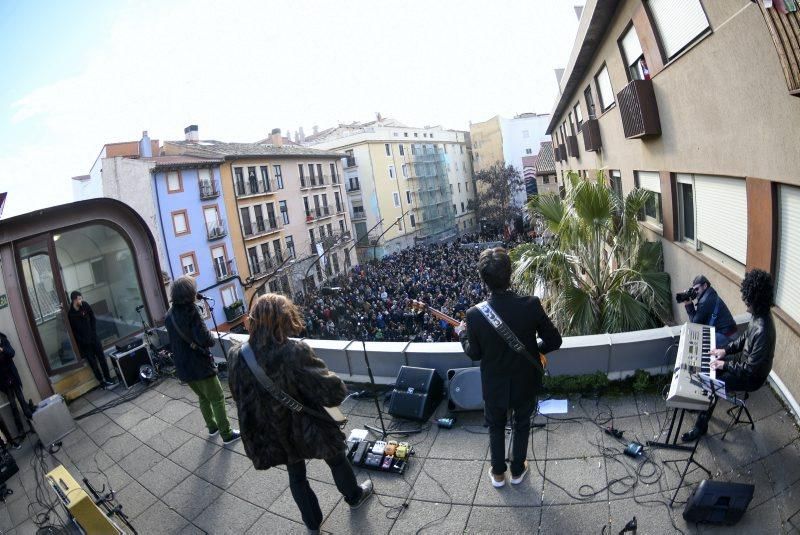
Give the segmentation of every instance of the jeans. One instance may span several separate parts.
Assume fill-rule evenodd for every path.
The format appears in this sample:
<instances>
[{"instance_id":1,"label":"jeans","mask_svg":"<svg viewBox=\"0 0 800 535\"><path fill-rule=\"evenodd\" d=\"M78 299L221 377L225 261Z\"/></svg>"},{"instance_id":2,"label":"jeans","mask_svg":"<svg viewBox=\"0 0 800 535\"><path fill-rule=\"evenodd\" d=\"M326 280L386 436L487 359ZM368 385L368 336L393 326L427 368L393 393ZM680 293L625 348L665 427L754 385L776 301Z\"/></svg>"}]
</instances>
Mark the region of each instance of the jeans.
<instances>
[{"instance_id":1,"label":"jeans","mask_svg":"<svg viewBox=\"0 0 800 535\"><path fill-rule=\"evenodd\" d=\"M20 435L25 432L23 423L20 414L19 408L21 408L26 419L30 421L32 414L29 406L22 392L21 385L9 385L7 386L3 386L1 390L6 396L8 400L10 409L19 434Z\"/></svg>"},{"instance_id":2,"label":"jeans","mask_svg":"<svg viewBox=\"0 0 800 535\"><path fill-rule=\"evenodd\" d=\"M92 345L80 347L80 353L83 358L87 360L98 382L110 381L111 377L106 358L99 341L96 341L96 343Z\"/></svg>"},{"instance_id":3,"label":"jeans","mask_svg":"<svg viewBox=\"0 0 800 535\"><path fill-rule=\"evenodd\" d=\"M534 399L520 407L512 409L512 420L513 434L511 462L511 475L520 475L523 471L526 457L530 431L530 420L538 401ZM492 472L497 475L505 473L507 466L505 460L506 453L505 448L505 431L508 409L485 406L485 417L489 430L491 462Z\"/></svg>"},{"instance_id":4,"label":"jeans","mask_svg":"<svg viewBox=\"0 0 800 535\"><path fill-rule=\"evenodd\" d=\"M214 375L205 379L189 382L188 385L198 396L200 409L210 434L218 430L223 440L228 440L232 437L231 427L226 412L225 397L218 376Z\"/></svg>"},{"instance_id":5,"label":"jeans","mask_svg":"<svg viewBox=\"0 0 800 535\"><path fill-rule=\"evenodd\" d=\"M323 516L316 496L306 478L306 465L305 460L286 465L289 477L291 493L299 509L304 523L309 530L319 529ZM340 454L330 459L325 460L329 467L337 488L348 504L355 504L361 496L362 491L357 483L355 475L344 453Z\"/></svg>"}]
</instances>

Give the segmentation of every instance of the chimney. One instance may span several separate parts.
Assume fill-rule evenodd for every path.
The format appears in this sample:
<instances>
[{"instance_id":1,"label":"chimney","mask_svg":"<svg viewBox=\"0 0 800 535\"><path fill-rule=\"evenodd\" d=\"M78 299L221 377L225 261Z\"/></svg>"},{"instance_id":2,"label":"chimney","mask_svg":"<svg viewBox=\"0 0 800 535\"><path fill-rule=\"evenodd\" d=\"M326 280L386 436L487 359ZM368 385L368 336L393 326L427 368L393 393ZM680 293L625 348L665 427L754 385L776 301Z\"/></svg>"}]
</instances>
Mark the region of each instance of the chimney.
<instances>
[{"instance_id":1,"label":"chimney","mask_svg":"<svg viewBox=\"0 0 800 535\"><path fill-rule=\"evenodd\" d=\"M297 139L298 143L302 144L303 143L305 142L305 136L304 131L302 125L300 128L299 126L299 131Z\"/></svg>"},{"instance_id":2,"label":"chimney","mask_svg":"<svg viewBox=\"0 0 800 535\"><path fill-rule=\"evenodd\" d=\"M198 125L189 125L184 129L186 141L195 142L199 141L199 136Z\"/></svg>"},{"instance_id":3,"label":"chimney","mask_svg":"<svg viewBox=\"0 0 800 535\"><path fill-rule=\"evenodd\" d=\"M148 158L153 156L152 151L152 144L147 131L142 131L142 137L139 143L139 156L143 158Z\"/></svg>"},{"instance_id":4,"label":"chimney","mask_svg":"<svg viewBox=\"0 0 800 535\"><path fill-rule=\"evenodd\" d=\"M312 128L313 134L316 135L320 132L319 131L318 125L314 125Z\"/></svg>"},{"instance_id":5,"label":"chimney","mask_svg":"<svg viewBox=\"0 0 800 535\"><path fill-rule=\"evenodd\" d=\"M283 145L283 141L280 128L274 128L271 132L271 144L274 146L280 147Z\"/></svg>"},{"instance_id":6,"label":"chimney","mask_svg":"<svg viewBox=\"0 0 800 535\"><path fill-rule=\"evenodd\" d=\"M381 122L382 120L382 116L380 112L376 112L376 118L377 122Z\"/></svg>"}]
</instances>

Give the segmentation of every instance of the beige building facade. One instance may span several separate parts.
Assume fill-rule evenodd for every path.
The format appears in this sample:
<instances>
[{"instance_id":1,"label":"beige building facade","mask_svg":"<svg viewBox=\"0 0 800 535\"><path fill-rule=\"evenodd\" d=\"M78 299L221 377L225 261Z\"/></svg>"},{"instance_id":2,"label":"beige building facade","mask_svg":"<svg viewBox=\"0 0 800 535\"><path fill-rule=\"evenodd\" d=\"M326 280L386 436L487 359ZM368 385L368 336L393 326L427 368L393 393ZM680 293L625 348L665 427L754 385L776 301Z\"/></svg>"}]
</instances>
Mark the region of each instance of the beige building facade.
<instances>
[{"instance_id":1,"label":"beige building facade","mask_svg":"<svg viewBox=\"0 0 800 535\"><path fill-rule=\"evenodd\" d=\"M800 29L798 13L782 14L750 0L668 2L661 0L632 0L615 2L587 1L571 57L561 82L561 95L547 130L553 140L559 182L571 170L591 178L599 170L620 193L639 187L655 192L642 223L651 238L661 240L674 292L686 289L695 275L705 273L735 315L745 311L737 288L746 270L756 267L770 271L776 279L777 293L774 315L779 336L772 377L793 398L800 398L800 268L796 259L800 253L800 104L798 80L788 60L800 57ZM676 323L687 321L683 307L675 304L673 311Z\"/></svg>"}]
</instances>

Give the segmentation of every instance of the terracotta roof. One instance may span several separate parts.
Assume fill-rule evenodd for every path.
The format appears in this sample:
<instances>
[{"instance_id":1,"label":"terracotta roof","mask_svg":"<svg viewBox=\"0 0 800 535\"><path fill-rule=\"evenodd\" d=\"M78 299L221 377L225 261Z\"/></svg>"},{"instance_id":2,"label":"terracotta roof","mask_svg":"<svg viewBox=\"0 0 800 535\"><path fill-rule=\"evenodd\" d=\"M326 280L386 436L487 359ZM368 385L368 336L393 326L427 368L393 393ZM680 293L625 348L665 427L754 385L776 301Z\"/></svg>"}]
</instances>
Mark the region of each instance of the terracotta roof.
<instances>
[{"instance_id":1,"label":"terracotta roof","mask_svg":"<svg viewBox=\"0 0 800 535\"><path fill-rule=\"evenodd\" d=\"M342 153L315 149L298 145L291 145L277 146L265 143L228 143L215 140L187 141L170 141L164 142L182 148L187 155L209 158L222 158L227 160L250 157L320 157L341 158L346 156Z\"/></svg>"},{"instance_id":2,"label":"terracotta roof","mask_svg":"<svg viewBox=\"0 0 800 535\"><path fill-rule=\"evenodd\" d=\"M194 167L204 165L218 165L224 161L221 159L206 158L186 155L167 155L165 156L159 156L148 158L141 158L141 160L154 162L156 168Z\"/></svg>"},{"instance_id":3,"label":"terracotta roof","mask_svg":"<svg viewBox=\"0 0 800 535\"><path fill-rule=\"evenodd\" d=\"M540 145L540 149L537 158L537 175L552 174L556 173L554 154L552 142L542 142Z\"/></svg>"},{"instance_id":4,"label":"terracotta roof","mask_svg":"<svg viewBox=\"0 0 800 535\"><path fill-rule=\"evenodd\" d=\"M535 168L537 163L538 155L535 155L531 156L526 156L522 157L523 168L531 167Z\"/></svg>"}]
</instances>

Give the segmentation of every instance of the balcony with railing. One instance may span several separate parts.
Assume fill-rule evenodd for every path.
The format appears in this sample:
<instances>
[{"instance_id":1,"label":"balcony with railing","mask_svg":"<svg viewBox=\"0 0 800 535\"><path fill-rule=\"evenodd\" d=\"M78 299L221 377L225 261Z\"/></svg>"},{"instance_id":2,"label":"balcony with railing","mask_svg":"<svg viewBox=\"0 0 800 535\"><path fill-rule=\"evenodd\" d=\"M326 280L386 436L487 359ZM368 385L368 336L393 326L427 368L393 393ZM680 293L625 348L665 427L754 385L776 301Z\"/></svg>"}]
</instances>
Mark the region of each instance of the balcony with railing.
<instances>
[{"instance_id":1,"label":"balcony with railing","mask_svg":"<svg viewBox=\"0 0 800 535\"><path fill-rule=\"evenodd\" d=\"M201 200L206 200L215 198L220 195L220 191L216 180L201 180L199 183L199 191Z\"/></svg>"},{"instance_id":2,"label":"balcony with railing","mask_svg":"<svg viewBox=\"0 0 800 535\"><path fill-rule=\"evenodd\" d=\"M661 135L661 129L657 103L654 92L652 80L633 80L617 94L617 99L626 139L636 139Z\"/></svg>"},{"instance_id":3,"label":"balcony with railing","mask_svg":"<svg viewBox=\"0 0 800 535\"><path fill-rule=\"evenodd\" d=\"M312 209L306 210L306 221L309 222L329 217L333 215L330 207L326 205Z\"/></svg>"},{"instance_id":4,"label":"balcony with railing","mask_svg":"<svg viewBox=\"0 0 800 535\"><path fill-rule=\"evenodd\" d=\"M241 300L237 300L237 301L228 306L223 307L227 322L231 322L241 317L245 314L245 309L244 304Z\"/></svg>"},{"instance_id":5,"label":"balcony with railing","mask_svg":"<svg viewBox=\"0 0 800 535\"><path fill-rule=\"evenodd\" d=\"M220 220L213 222L206 222L207 234L208 240L216 240L221 238L227 235L227 229L224 221Z\"/></svg>"},{"instance_id":6,"label":"balcony with railing","mask_svg":"<svg viewBox=\"0 0 800 535\"><path fill-rule=\"evenodd\" d=\"M577 138L576 136L567 136L566 143L569 157L579 158L579 152Z\"/></svg>"},{"instance_id":7,"label":"balcony with railing","mask_svg":"<svg viewBox=\"0 0 800 535\"><path fill-rule=\"evenodd\" d=\"M347 156L345 164L345 168L349 168L356 167L357 165L356 160L354 156Z\"/></svg>"},{"instance_id":8,"label":"balcony with railing","mask_svg":"<svg viewBox=\"0 0 800 535\"><path fill-rule=\"evenodd\" d=\"M236 276L237 272L233 260L227 260L220 262L214 262L214 270L218 283L225 280Z\"/></svg>"},{"instance_id":9,"label":"balcony with railing","mask_svg":"<svg viewBox=\"0 0 800 535\"><path fill-rule=\"evenodd\" d=\"M251 261L251 275L255 278L259 278L273 273L282 263L282 259L277 257L270 256L254 262Z\"/></svg>"},{"instance_id":10,"label":"balcony with railing","mask_svg":"<svg viewBox=\"0 0 800 535\"><path fill-rule=\"evenodd\" d=\"M300 189L303 190L307 189L323 187L331 185L332 181L330 175L317 175L313 176L300 176Z\"/></svg>"},{"instance_id":11,"label":"balcony with railing","mask_svg":"<svg viewBox=\"0 0 800 535\"><path fill-rule=\"evenodd\" d=\"M359 178L350 178L346 187L346 191L349 192L358 192L361 190L360 183L358 179Z\"/></svg>"},{"instance_id":12,"label":"balcony with railing","mask_svg":"<svg viewBox=\"0 0 800 535\"><path fill-rule=\"evenodd\" d=\"M273 185L271 180L258 180L236 181L236 194L238 198L260 195L269 195L275 193Z\"/></svg>"},{"instance_id":13,"label":"balcony with railing","mask_svg":"<svg viewBox=\"0 0 800 535\"><path fill-rule=\"evenodd\" d=\"M282 221L277 218L268 218L265 219L261 218L257 218L255 222L247 223L243 224L242 231L245 239L252 239L264 235L279 231L283 226Z\"/></svg>"},{"instance_id":14,"label":"balcony with railing","mask_svg":"<svg viewBox=\"0 0 800 535\"><path fill-rule=\"evenodd\" d=\"M366 220L366 214L363 208L364 207L354 207L353 212L351 217L352 221L361 221ZM356 209L359 208L361 209Z\"/></svg>"},{"instance_id":15,"label":"balcony with railing","mask_svg":"<svg viewBox=\"0 0 800 535\"><path fill-rule=\"evenodd\" d=\"M602 147L602 142L600 134L599 123L597 119L589 117L583 124L581 129L584 141L584 147L587 152L599 151Z\"/></svg>"}]
</instances>

